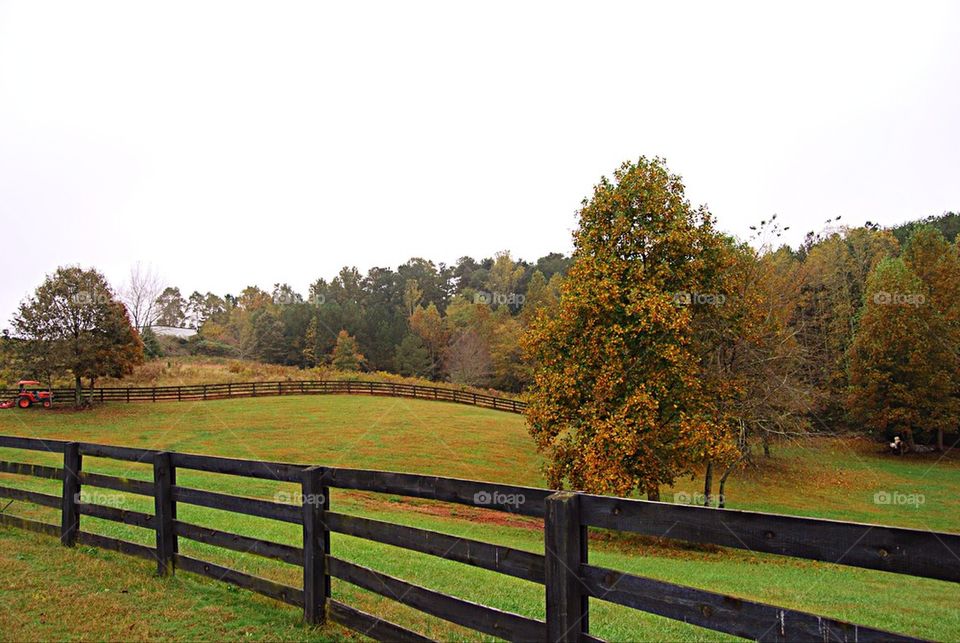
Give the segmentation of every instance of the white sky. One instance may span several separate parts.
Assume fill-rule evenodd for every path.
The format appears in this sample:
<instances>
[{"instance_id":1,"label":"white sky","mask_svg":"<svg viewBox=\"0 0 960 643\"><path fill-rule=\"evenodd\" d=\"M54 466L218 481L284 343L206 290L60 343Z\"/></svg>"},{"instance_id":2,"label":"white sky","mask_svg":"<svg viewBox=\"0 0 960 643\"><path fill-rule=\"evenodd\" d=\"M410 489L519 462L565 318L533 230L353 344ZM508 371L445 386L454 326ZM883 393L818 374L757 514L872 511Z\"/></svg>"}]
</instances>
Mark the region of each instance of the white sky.
<instances>
[{"instance_id":1,"label":"white sky","mask_svg":"<svg viewBox=\"0 0 960 643\"><path fill-rule=\"evenodd\" d=\"M510 3L66 2L0 2L0 328L19 301L60 264L96 265L118 286L137 260L152 265L185 295L195 289L237 293L246 285L285 281L302 291L317 277L331 278L342 265L393 267L414 255L450 262L465 254L480 258L505 248L528 260L555 250L568 252L576 209L598 179L627 159L660 154L685 179L691 201L708 203L723 229L746 237L748 226L778 212L794 245L831 215L857 225L868 219L887 224L960 208L960 3L616 3Z\"/></svg>"}]
</instances>

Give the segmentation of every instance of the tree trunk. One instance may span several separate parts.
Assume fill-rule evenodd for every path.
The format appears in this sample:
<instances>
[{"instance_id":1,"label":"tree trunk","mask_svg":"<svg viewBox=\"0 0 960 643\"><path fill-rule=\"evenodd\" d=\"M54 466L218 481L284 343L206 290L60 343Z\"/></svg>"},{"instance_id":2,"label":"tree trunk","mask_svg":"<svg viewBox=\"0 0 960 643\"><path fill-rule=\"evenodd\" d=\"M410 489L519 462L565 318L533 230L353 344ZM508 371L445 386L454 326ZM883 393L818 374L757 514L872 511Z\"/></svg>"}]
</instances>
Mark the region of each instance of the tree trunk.
<instances>
[{"instance_id":1,"label":"tree trunk","mask_svg":"<svg viewBox=\"0 0 960 643\"><path fill-rule=\"evenodd\" d=\"M906 451L910 452L914 451L915 444L912 429L907 429L903 431L904 435L902 439L906 446Z\"/></svg>"},{"instance_id":2,"label":"tree trunk","mask_svg":"<svg viewBox=\"0 0 960 643\"><path fill-rule=\"evenodd\" d=\"M82 383L81 378L78 374L75 378L75 404L77 408L80 408L82 404Z\"/></svg>"},{"instance_id":3,"label":"tree trunk","mask_svg":"<svg viewBox=\"0 0 960 643\"><path fill-rule=\"evenodd\" d=\"M718 490L718 508L725 508L725 484L727 479L734 469L734 465L725 470L724 474L720 478Z\"/></svg>"},{"instance_id":4,"label":"tree trunk","mask_svg":"<svg viewBox=\"0 0 960 643\"><path fill-rule=\"evenodd\" d=\"M659 485L653 484L647 486L646 489L647 499L651 501L660 502L660 494Z\"/></svg>"},{"instance_id":5,"label":"tree trunk","mask_svg":"<svg viewBox=\"0 0 960 643\"><path fill-rule=\"evenodd\" d=\"M765 431L761 431L761 437L764 455L767 458L771 457L769 440L767 435Z\"/></svg>"},{"instance_id":6,"label":"tree trunk","mask_svg":"<svg viewBox=\"0 0 960 643\"><path fill-rule=\"evenodd\" d=\"M713 462L708 460L706 468L704 483L704 506L709 507L711 506L712 499L711 497L712 493L713 475Z\"/></svg>"},{"instance_id":7,"label":"tree trunk","mask_svg":"<svg viewBox=\"0 0 960 643\"><path fill-rule=\"evenodd\" d=\"M937 452L944 452L944 432L943 428L938 428L937 433Z\"/></svg>"}]
</instances>

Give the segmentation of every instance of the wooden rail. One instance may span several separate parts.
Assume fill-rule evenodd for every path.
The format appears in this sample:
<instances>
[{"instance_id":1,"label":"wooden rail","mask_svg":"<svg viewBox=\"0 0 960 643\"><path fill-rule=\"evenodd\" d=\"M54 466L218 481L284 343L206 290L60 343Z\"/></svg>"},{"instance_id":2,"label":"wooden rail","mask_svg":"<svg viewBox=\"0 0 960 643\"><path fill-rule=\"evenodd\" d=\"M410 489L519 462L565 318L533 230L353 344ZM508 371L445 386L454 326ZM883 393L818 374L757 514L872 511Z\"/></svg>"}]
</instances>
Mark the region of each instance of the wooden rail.
<instances>
[{"instance_id":1,"label":"wooden rail","mask_svg":"<svg viewBox=\"0 0 960 643\"><path fill-rule=\"evenodd\" d=\"M172 574L178 570L209 576L302 608L305 622L315 625L329 620L379 640L426 641L422 635L330 598L330 577L390 598L420 611L486 635L512 640L598 641L590 632L589 598L595 598L718 631L755 640L902 641L912 637L816 615L588 564L588 528L603 528L718 545L960 583L960 535L826 520L668 504L420 475L244 460L83 443L0 436L0 447L63 453L63 468L0 461L0 473L62 480L62 497L0 485L0 497L61 509L60 526L0 513L0 523L60 537L64 545L87 544L157 561L158 574ZM341 533L497 572L545 586L546 619L542 621L447 595L336 557L330 549L330 532ZM544 518L545 555L462 538L428 530L333 512L328 507L330 488L380 492L429 499ZM302 525L302 546L277 543L183 522L176 518L176 505L186 503ZM272 502L180 486L175 480L178 468L301 484L300 504ZM303 586L291 587L178 553L180 538L280 561L303 568ZM83 458L91 456L154 463L154 482L135 481L82 471ZM87 485L154 497L155 511L149 514L82 502L79 490ZM81 516L89 516L154 530L157 544L151 547L81 531Z\"/></svg>"},{"instance_id":2,"label":"wooden rail","mask_svg":"<svg viewBox=\"0 0 960 643\"><path fill-rule=\"evenodd\" d=\"M85 389L82 397L98 403L114 402L159 401L191 401L287 395L347 394L399 397L451 402L516 413L523 413L527 403L515 399L443 387L384 382L372 382L329 380L305 380L301 381L252 382L182 386L144 387L112 387ZM53 389L55 403L73 403L76 390L67 388ZM0 399L11 399L17 395L16 389L0 390Z\"/></svg>"}]
</instances>

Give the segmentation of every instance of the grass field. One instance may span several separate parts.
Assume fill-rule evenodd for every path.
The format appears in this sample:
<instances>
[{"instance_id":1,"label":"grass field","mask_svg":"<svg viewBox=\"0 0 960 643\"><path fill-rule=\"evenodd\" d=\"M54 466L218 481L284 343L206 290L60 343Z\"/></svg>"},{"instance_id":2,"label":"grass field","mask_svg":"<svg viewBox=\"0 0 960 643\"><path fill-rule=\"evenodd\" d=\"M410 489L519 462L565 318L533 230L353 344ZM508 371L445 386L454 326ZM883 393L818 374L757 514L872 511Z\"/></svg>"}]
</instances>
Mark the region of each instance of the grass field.
<instances>
[{"instance_id":1,"label":"grass field","mask_svg":"<svg viewBox=\"0 0 960 643\"><path fill-rule=\"evenodd\" d=\"M0 434L69 439L238 457L405 471L541 486L540 463L519 416L454 404L391 398L321 396L156 404L113 405L79 413L64 411L0 412ZM182 572L172 579L155 579L147 562L87 548L65 551L54 539L0 527L0 638L175 638L336 639L351 636L333 625L316 631L301 626L297 609ZM755 599L933 639L952 640L960 638L960 588L953 584L709 547L681 547L648 539L597 533L591 541L591 562L674 582ZM777 446L763 467L731 479L727 491L729 507L872 522L959 533L960 461L887 457L864 440L821 440ZM333 534L333 554L434 589L537 618L543 618L543 589L531 583L392 547ZM542 552L541 522L471 508L388 496L334 490L331 501L335 510ZM593 600L590 631L608 639L720 639L722 635ZM435 637L462 640L474 638L466 631L334 580L334 596ZM179 511L184 520L238 533L294 544L300 539L299 527L181 504ZM182 552L297 586L300 580L297 568L181 540ZM270 499L291 486L181 470L179 481L184 485ZM152 473L148 466L86 458L84 469L147 480ZM84 529L151 544L152 532L84 517ZM58 464L54 455L0 449L0 459ZM3 484L56 492L58 484L3 474ZM876 493L922 494L922 504L875 504ZM7 511L56 523L55 511L15 503ZM106 491L107 500L152 513L150 500ZM681 480L673 491L686 494L699 491L701 480Z\"/></svg>"}]
</instances>

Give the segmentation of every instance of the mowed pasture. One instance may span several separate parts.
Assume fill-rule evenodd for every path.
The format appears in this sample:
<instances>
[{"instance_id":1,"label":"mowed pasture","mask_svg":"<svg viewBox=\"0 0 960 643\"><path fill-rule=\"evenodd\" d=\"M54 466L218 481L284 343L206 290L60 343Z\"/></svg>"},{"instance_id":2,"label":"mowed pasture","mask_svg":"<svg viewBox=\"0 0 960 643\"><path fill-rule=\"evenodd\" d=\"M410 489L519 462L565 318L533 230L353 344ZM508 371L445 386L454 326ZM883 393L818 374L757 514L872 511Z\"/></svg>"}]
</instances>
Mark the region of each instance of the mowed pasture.
<instances>
[{"instance_id":1,"label":"mowed pasture","mask_svg":"<svg viewBox=\"0 0 960 643\"><path fill-rule=\"evenodd\" d=\"M88 411L0 411L0 434L63 439L254 459L412 472L543 487L540 463L521 416L442 402L355 396L310 396L175 403L111 404ZM332 625L314 630L299 625L301 611L251 593L182 572L173 578L155 578L153 564L84 546L67 552L55 539L0 526L0 638L233 638L320 640L357 636ZM592 534L590 563L932 639L954 640L960 637L960 585L713 547L695 547L599 532ZM759 469L735 476L727 484L728 507L959 532L960 460L893 458L863 440L820 439L775 446L772 458ZM536 618L543 618L543 588L525 581L385 545L333 533L334 555L436 590ZM393 496L333 490L330 507L339 512L395 522L542 553L542 522L485 510ZM609 639L721 639L723 635L594 600L591 611L591 633ZM333 579L333 597L437 638L469 641L477 635ZM293 545L301 539L299 526L180 504L181 520ZM284 564L181 540L181 552L296 586L302 571ZM182 485L271 500L294 496L296 486L182 470L178 479ZM152 479L152 466L85 458L84 470L146 480ZM153 532L84 516L84 530L151 544ZM87 487L88 500L153 513L151 499ZM57 482L0 473L3 485L59 493ZM2 448L0 459L59 466L60 456ZM55 511L14 502L5 511L54 523L60 519ZM699 479L680 481L664 498L701 491ZM877 493L923 502L877 504Z\"/></svg>"}]
</instances>

